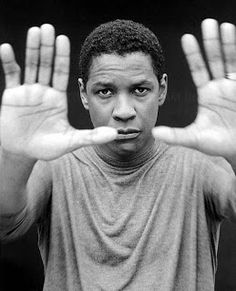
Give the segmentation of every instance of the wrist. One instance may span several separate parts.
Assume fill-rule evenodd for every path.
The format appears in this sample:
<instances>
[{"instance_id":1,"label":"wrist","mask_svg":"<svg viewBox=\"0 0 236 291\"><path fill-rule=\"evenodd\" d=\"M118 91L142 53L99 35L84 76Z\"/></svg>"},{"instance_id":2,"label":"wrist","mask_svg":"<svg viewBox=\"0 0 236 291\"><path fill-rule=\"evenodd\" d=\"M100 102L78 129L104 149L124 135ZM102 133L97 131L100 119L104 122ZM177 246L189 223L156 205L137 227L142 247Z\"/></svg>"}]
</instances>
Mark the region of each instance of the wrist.
<instances>
[{"instance_id":1,"label":"wrist","mask_svg":"<svg viewBox=\"0 0 236 291\"><path fill-rule=\"evenodd\" d=\"M232 156L234 157L227 157L226 159L231 166L235 173L236 175L236 156Z\"/></svg>"},{"instance_id":2,"label":"wrist","mask_svg":"<svg viewBox=\"0 0 236 291\"><path fill-rule=\"evenodd\" d=\"M31 167L38 161L35 159L22 154L18 154L11 152L7 150L2 147L0 149L1 160L5 160L14 162L15 163L19 163L23 166L29 166Z\"/></svg>"}]
</instances>

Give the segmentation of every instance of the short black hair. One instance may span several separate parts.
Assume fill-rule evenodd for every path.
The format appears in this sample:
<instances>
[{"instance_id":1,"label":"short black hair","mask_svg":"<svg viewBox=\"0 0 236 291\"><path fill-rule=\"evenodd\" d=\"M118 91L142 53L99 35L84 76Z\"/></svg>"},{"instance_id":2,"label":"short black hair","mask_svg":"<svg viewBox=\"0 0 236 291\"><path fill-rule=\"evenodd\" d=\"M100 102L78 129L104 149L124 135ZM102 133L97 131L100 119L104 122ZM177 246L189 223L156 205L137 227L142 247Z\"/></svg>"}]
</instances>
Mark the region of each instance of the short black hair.
<instances>
[{"instance_id":1,"label":"short black hair","mask_svg":"<svg viewBox=\"0 0 236 291\"><path fill-rule=\"evenodd\" d=\"M142 24L129 20L122 20L118 19L100 25L93 30L87 37L84 42L81 49L79 65L80 69L80 76L83 80L85 86L89 77L89 71L93 58L101 55L102 54L116 54L124 56L129 53L136 52L143 52L143 53L151 56L154 71L159 81L165 71L165 60L162 48L158 39L153 32Z\"/></svg>"}]
</instances>

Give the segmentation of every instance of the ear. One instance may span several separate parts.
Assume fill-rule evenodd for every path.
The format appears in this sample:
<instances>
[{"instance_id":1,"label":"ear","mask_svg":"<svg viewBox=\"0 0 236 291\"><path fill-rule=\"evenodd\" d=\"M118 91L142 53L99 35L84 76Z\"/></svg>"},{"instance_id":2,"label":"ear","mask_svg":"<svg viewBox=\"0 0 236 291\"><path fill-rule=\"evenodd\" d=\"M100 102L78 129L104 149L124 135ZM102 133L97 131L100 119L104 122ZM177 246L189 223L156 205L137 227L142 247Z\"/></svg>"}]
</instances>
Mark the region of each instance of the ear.
<instances>
[{"instance_id":1,"label":"ear","mask_svg":"<svg viewBox=\"0 0 236 291\"><path fill-rule=\"evenodd\" d=\"M159 106L163 105L165 101L167 94L168 81L168 77L167 74L163 74L161 80L159 82L160 89L159 94L158 100L159 104Z\"/></svg>"},{"instance_id":2,"label":"ear","mask_svg":"<svg viewBox=\"0 0 236 291\"><path fill-rule=\"evenodd\" d=\"M89 110L88 100L85 85L84 87L84 83L82 79L83 78L79 78L78 80L80 91L80 97L83 105L86 110Z\"/></svg>"}]
</instances>

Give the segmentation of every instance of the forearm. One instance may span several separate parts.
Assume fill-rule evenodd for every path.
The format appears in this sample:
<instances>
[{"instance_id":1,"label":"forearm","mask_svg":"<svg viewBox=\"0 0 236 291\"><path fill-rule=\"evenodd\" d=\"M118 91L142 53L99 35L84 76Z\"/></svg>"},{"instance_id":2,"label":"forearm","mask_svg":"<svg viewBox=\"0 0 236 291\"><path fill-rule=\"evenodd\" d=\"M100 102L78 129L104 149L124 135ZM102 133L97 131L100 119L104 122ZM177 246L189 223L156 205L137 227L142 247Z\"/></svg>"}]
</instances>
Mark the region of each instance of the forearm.
<instances>
[{"instance_id":1,"label":"forearm","mask_svg":"<svg viewBox=\"0 0 236 291\"><path fill-rule=\"evenodd\" d=\"M5 215L17 213L23 209L27 202L27 197L26 188L27 182L36 161L21 156L15 155L6 151L2 149L0 151L0 214Z\"/></svg>"},{"instance_id":2,"label":"forearm","mask_svg":"<svg viewBox=\"0 0 236 291\"><path fill-rule=\"evenodd\" d=\"M236 156L232 157L229 157L225 158L232 168L234 172L235 176L236 174Z\"/></svg>"}]
</instances>

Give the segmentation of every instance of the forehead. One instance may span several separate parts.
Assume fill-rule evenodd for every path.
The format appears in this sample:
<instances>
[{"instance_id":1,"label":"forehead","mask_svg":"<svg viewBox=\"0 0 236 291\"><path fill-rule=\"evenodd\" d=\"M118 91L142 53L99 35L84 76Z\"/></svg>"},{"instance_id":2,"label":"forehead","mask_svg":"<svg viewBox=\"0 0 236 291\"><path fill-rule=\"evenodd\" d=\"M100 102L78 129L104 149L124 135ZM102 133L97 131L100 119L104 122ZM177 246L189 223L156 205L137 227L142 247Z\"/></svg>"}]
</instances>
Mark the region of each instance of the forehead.
<instances>
[{"instance_id":1,"label":"forehead","mask_svg":"<svg viewBox=\"0 0 236 291\"><path fill-rule=\"evenodd\" d=\"M148 55L141 52L136 52L134 53L130 53L123 56L115 54L103 54L99 56L93 58L92 63L90 67L89 77L89 81L95 81L98 79L102 79L106 80L107 79L115 81L119 78L123 78L127 80L140 79L155 79L156 77L153 69L151 57Z\"/></svg>"}]
</instances>

